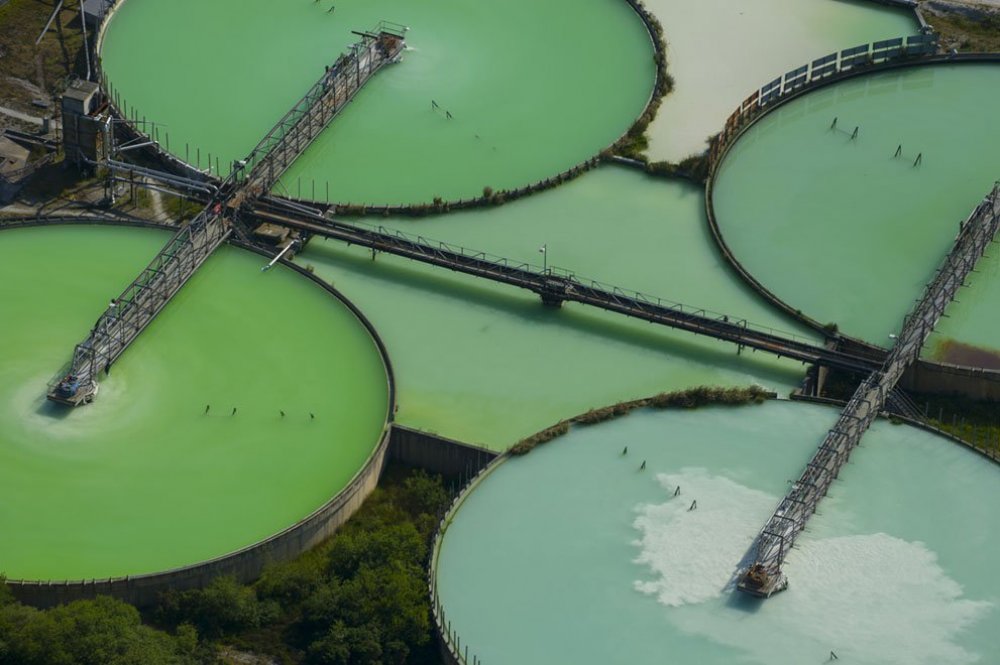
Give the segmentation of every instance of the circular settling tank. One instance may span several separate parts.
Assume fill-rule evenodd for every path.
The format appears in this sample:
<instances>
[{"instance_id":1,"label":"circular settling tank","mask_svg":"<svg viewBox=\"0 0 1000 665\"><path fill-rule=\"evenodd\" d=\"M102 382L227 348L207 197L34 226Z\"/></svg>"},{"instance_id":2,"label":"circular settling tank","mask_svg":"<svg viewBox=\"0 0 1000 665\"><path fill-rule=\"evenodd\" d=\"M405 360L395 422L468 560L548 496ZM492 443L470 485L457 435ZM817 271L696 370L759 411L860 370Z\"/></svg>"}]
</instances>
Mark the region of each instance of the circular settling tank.
<instances>
[{"instance_id":1,"label":"circular settling tank","mask_svg":"<svg viewBox=\"0 0 1000 665\"><path fill-rule=\"evenodd\" d=\"M752 125L729 151L717 174L712 193L715 217L724 240L740 263L776 297L822 323L835 322L842 332L885 347L951 245L960 225L1000 176L1000 141L995 110L1000 104L1000 63L958 63L921 66L864 75L813 91L774 110Z\"/></svg>"},{"instance_id":2,"label":"circular settling tank","mask_svg":"<svg viewBox=\"0 0 1000 665\"><path fill-rule=\"evenodd\" d=\"M769 402L762 406L640 412L592 427L574 427L568 435L499 465L468 492L445 532L436 560L439 596L452 630L480 663L529 665L558 662L600 665L615 662L639 665L672 662L716 664L751 663L775 665L829 662L831 650L844 662L885 665L988 662L1000 623L1000 584L987 553L1000 547L993 507L1000 498L997 467L976 454L925 431L878 421L855 452L785 562L790 588L762 603L727 589L735 568L788 487L787 480L797 476L838 414L836 409L788 402Z\"/></svg>"},{"instance_id":3,"label":"circular settling tank","mask_svg":"<svg viewBox=\"0 0 1000 665\"><path fill-rule=\"evenodd\" d=\"M0 247L0 294L4 315L0 371L0 530L10 535L0 545L0 571L11 579L82 579L150 573L192 564L245 548L294 524L333 498L363 466L381 437L388 411L387 372L378 348L365 326L344 303L285 267L261 273L264 258L225 246L198 272L102 380L95 403L70 411L45 402L46 384L64 364L106 305L145 265L168 236L161 232L103 227L4 230Z\"/></svg>"},{"instance_id":4,"label":"circular settling tank","mask_svg":"<svg viewBox=\"0 0 1000 665\"><path fill-rule=\"evenodd\" d=\"M234 159L241 159L308 89L345 48L360 38L350 31L371 29L383 18L409 26L403 62L380 71L286 175L277 191L295 196L327 198L346 203L428 203L435 197L453 199L480 196L485 186L506 190L549 177L587 159L615 141L641 113L654 85L653 45L642 21L624 0L507 0L499 4L458 0L350 0L316 3L306 0L294 3L265 0L126 0L110 23L102 50L102 65L119 98L142 117L162 124L160 143L170 134L170 151L181 158L206 166L209 152L225 173Z\"/></svg>"}]
</instances>

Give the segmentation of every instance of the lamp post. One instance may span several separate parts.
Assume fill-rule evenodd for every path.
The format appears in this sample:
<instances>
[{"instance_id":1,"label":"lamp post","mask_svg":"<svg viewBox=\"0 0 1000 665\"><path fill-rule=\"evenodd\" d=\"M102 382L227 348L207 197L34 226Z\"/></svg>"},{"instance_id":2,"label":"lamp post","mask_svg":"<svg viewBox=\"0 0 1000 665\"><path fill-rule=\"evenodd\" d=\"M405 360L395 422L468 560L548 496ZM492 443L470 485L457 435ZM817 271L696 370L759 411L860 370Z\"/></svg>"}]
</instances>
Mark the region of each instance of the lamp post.
<instances>
[{"instance_id":1,"label":"lamp post","mask_svg":"<svg viewBox=\"0 0 1000 665\"><path fill-rule=\"evenodd\" d=\"M543 256L543 273L548 274L547 261L547 244L543 244L539 249L539 251Z\"/></svg>"}]
</instances>

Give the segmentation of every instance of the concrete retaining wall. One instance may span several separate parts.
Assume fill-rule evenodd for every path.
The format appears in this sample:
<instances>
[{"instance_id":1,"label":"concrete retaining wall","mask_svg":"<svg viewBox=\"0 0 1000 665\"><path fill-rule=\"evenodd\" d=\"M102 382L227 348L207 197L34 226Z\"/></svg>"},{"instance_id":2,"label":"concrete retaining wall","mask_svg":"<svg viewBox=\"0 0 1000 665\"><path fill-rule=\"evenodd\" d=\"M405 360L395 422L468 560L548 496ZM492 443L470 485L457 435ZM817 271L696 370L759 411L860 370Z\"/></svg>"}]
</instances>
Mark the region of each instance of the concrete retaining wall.
<instances>
[{"instance_id":1,"label":"concrete retaining wall","mask_svg":"<svg viewBox=\"0 0 1000 665\"><path fill-rule=\"evenodd\" d=\"M1000 401L1000 372L995 370L972 368L920 360L909 368L903 376L899 384L901 388L914 393L927 393L941 395L954 395L982 401Z\"/></svg>"},{"instance_id":2,"label":"concrete retaining wall","mask_svg":"<svg viewBox=\"0 0 1000 665\"><path fill-rule=\"evenodd\" d=\"M510 457L508 453L498 456L486 466L482 468L458 494L442 519L435 534L428 570L428 590L431 602L432 618L441 656L445 665L482 665L474 651L470 652L468 643L463 644L460 636L453 630L437 591L437 581L438 561L442 545L447 529L464 502L481 482Z\"/></svg>"},{"instance_id":3,"label":"concrete retaining wall","mask_svg":"<svg viewBox=\"0 0 1000 665\"><path fill-rule=\"evenodd\" d=\"M500 455L497 452L396 424L392 425L388 455L388 460L451 478L471 478Z\"/></svg>"}]
</instances>

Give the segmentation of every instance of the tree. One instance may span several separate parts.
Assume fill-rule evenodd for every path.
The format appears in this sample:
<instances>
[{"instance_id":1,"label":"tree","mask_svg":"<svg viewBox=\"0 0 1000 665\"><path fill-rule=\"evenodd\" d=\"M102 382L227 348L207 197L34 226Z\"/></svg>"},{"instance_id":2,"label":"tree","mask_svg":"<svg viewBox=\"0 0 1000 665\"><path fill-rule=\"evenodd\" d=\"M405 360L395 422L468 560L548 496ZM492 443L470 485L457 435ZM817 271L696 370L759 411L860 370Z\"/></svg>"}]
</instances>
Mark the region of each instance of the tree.
<instances>
[{"instance_id":1,"label":"tree","mask_svg":"<svg viewBox=\"0 0 1000 665\"><path fill-rule=\"evenodd\" d=\"M183 640L143 625L135 607L109 597L99 597L95 600L77 601L45 611L34 610L13 601L8 596L0 600L0 665L182 665L206 662L207 653L199 654L197 636L188 630Z\"/></svg>"}]
</instances>

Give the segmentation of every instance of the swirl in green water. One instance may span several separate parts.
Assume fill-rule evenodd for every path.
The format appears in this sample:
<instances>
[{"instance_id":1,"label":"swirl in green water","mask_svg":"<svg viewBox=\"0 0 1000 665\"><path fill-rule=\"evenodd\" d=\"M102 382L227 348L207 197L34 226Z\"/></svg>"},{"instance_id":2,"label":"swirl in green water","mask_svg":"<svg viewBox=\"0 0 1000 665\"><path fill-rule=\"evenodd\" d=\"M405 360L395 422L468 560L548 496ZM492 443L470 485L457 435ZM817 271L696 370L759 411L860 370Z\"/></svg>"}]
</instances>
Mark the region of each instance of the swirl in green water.
<instances>
[{"instance_id":1,"label":"swirl in green water","mask_svg":"<svg viewBox=\"0 0 1000 665\"><path fill-rule=\"evenodd\" d=\"M42 228L3 231L0 246L0 301L3 313L3 358L0 362L0 533L0 570L13 579L80 579L155 572L220 556L275 534L309 514L339 492L365 462L379 438L387 413L386 373L378 349L365 328L345 305L286 268L260 273L263 258L226 247L208 261L111 370L94 405L58 412L44 401L45 384L68 359L74 344L83 338L109 297L126 285L166 237L163 233L115 228Z\"/></svg>"}]
</instances>

